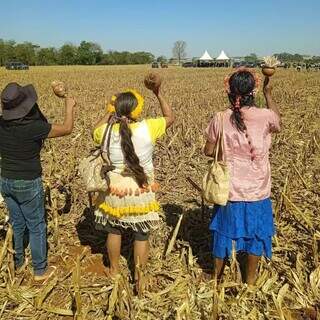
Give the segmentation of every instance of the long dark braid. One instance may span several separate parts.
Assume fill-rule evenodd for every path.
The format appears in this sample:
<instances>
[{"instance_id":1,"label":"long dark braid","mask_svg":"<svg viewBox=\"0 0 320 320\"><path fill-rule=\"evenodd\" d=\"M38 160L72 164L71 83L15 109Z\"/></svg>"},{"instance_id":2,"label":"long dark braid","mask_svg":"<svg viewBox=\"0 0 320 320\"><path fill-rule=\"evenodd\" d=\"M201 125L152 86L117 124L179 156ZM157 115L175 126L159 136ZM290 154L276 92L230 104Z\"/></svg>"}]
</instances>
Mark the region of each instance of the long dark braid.
<instances>
[{"instance_id":1,"label":"long dark braid","mask_svg":"<svg viewBox=\"0 0 320 320\"><path fill-rule=\"evenodd\" d=\"M139 186L143 188L143 185L147 184L147 177L136 153L131 139L132 135L131 129L129 128L128 124L130 120L130 114L134 109L137 105L137 100L134 95L130 92L126 92L118 95L115 104L117 122L121 123L120 124L120 129L119 131L121 139L121 146L125 161L126 166L126 170L133 174Z\"/></svg>"},{"instance_id":2,"label":"long dark braid","mask_svg":"<svg viewBox=\"0 0 320 320\"><path fill-rule=\"evenodd\" d=\"M233 124L239 131L244 133L248 143L251 161L254 161L256 156L254 147L253 147L251 138L249 137L242 113L241 108L245 106L253 106L255 102L254 99L255 80L253 75L247 71L240 71L235 73L230 77L229 81L229 85L230 91L228 95L229 96L229 100L232 106L233 111L231 116L231 120Z\"/></svg>"},{"instance_id":3,"label":"long dark braid","mask_svg":"<svg viewBox=\"0 0 320 320\"><path fill-rule=\"evenodd\" d=\"M245 132L246 128L241 112L241 108L244 106L253 106L255 102L254 98L253 91L255 87L255 80L253 76L250 72L246 71L242 71L234 73L230 78L229 83L230 91L228 95L230 103L231 103L233 112L231 116L231 120L234 126L241 132Z\"/></svg>"}]
</instances>

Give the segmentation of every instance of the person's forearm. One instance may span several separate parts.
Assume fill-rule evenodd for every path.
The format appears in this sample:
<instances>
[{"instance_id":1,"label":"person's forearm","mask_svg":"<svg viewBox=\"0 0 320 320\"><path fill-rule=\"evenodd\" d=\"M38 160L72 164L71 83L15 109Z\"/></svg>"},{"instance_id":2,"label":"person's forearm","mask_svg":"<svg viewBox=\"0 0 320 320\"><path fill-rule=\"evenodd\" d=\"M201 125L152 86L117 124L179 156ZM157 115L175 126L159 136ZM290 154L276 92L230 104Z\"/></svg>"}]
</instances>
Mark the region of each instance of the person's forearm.
<instances>
[{"instance_id":1,"label":"person's forearm","mask_svg":"<svg viewBox=\"0 0 320 320\"><path fill-rule=\"evenodd\" d=\"M65 112L63 124L52 124L51 129L48 135L48 138L53 138L60 137L71 134L74 124L75 109L76 101L72 98L66 98L65 101Z\"/></svg>"},{"instance_id":2,"label":"person's forearm","mask_svg":"<svg viewBox=\"0 0 320 320\"><path fill-rule=\"evenodd\" d=\"M63 125L65 128L67 132L71 133L73 129L74 123L74 117L75 109L72 107L68 105L68 99L66 99L65 102L65 115Z\"/></svg>"},{"instance_id":3,"label":"person's forearm","mask_svg":"<svg viewBox=\"0 0 320 320\"><path fill-rule=\"evenodd\" d=\"M281 116L280 111L277 105L272 98L271 94L267 94L265 95L266 103L267 107L275 112L279 117Z\"/></svg>"},{"instance_id":4,"label":"person's forearm","mask_svg":"<svg viewBox=\"0 0 320 320\"><path fill-rule=\"evenodd\" d=\"M161 109L163 116L168 117L172 116L173 114L171 107L169 105L164 98L160 92L157 96L157 98L160 104Z\"/></svg>"},{"instance_id":5,"label":"person's forearm","mask_svg":"<svg viewBox=\"0 0 320 320\"><path fill-rule=\"evenodd\" d=\"M160 104L161 110L163 115L167 120L169 123L166 125L170 126L174 121L174 115L171 107L166 101L160 92L157 96L157 98Z\"/></svg>"}]
</instances>

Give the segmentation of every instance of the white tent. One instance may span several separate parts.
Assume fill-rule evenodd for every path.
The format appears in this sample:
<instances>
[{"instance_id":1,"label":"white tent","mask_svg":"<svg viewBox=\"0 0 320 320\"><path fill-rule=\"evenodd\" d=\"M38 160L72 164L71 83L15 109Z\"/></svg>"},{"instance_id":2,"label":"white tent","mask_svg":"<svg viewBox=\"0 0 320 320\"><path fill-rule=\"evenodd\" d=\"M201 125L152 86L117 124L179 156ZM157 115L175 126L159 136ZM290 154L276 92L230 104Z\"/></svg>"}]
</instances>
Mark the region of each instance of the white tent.
<instances>
[{"instance_id":1,"label":"white tent","mask_svg":"<svg viewBox=\"0 0 320 320\"><path fill-rule=\"evenodd\" d=\"M207 51L207 49L202 56L201 56L199 60L204 61L211 61L213 60Z\"/></svg>"},{"instance_id":2,"label":"white tent","mask_svg":"<svg viewBox=\"0 0 320 320\"><path fill-rule=\"evenodd\" d=\"M223 61L230 60L230 59L225 53L223 49L220 54L216 59L218 61Z\"/></svg>"}]
</instances>

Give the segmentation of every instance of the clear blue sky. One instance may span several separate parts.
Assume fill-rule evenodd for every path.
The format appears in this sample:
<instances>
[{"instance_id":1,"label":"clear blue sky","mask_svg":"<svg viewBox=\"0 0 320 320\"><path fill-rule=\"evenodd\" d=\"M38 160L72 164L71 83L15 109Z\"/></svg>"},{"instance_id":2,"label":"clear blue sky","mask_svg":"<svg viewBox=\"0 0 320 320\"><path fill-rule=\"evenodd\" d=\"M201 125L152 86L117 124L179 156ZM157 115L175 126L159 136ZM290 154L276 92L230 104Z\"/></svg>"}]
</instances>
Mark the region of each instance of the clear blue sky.
<instances>
[{"instance_id":1,"label":"clear blue sky","mask_svg":"<svg viewBox=\"0 0 320 320\"><path fill-rule=\"evenodd\" d=\"M223 48L231 57L255 52L259 55L283 52L320 55L320 0L212 0L135 0L29 0L1 0L0 37L7 40L12 39L18 42L31 41L42 46L60 46L67 41L77 44L82 40L98 42L104 50L150 51L156 55L165 55L170 58L174 41L184 39L187 43L187 57L200 56L206 48L215 57Z\"/></svg>"}]
</instances>

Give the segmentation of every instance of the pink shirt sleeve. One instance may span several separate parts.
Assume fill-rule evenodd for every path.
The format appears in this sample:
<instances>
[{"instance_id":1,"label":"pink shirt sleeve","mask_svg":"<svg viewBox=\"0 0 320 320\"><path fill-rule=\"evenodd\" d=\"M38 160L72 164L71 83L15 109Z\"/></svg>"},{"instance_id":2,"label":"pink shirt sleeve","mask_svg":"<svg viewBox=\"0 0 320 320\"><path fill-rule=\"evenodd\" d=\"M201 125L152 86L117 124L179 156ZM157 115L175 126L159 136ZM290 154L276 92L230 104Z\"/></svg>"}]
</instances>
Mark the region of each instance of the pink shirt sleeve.
<instances>
[{"instance_id":1,"label":"pink shirt sleeve","mask_svg":"<svg viewBox=\"0 0 320 320\"><path fill-rule=\"evenodd\" d=\"M205 132L204 133L207 140L208 141L213 144L217 143L216 142L217 134L217 118L215 114L214 116L205 130Z\"/></svg>"},{"instance_id":2,"label":"pink shirt sleeve","mask_svg":"<svg viewBox=\"0 0 320 320\"><path fill-rule=\"evenodd\" d=\"M280 118L273 110L269 110L269 125L270 131L271 133L275 133L280 132L281 128L280 123Z\"/></svg>"}]
</instances>

